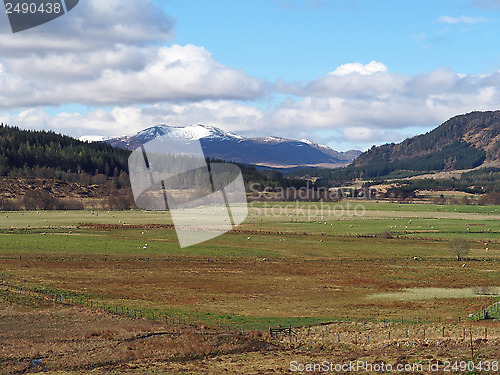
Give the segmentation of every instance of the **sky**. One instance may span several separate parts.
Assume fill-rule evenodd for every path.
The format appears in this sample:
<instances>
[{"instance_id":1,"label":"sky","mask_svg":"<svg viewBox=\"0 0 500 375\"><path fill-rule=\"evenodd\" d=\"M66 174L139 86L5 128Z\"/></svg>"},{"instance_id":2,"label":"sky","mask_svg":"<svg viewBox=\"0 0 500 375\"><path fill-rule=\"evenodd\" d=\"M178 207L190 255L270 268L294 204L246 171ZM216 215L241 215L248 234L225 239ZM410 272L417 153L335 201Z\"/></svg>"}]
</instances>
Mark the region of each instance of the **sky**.
<instances>
[{"instance_id":1,"label":"sky","mask_svg":"<svg viewBox=\"0 0 500 375\"><path fill-rule=\"evenodd\" d=\"M500 109L500 0L191 0L81 0L72 11L54 21L13 35L3 10L0 16L0 122L26 129L44 129L77 137L95 135L109 137L127 135L157 124L179 126L206 124L249 137L272 136L310 140L341 151L367 148L427 132L453 116L473 111Z\"/></svg>"}]
</instances>

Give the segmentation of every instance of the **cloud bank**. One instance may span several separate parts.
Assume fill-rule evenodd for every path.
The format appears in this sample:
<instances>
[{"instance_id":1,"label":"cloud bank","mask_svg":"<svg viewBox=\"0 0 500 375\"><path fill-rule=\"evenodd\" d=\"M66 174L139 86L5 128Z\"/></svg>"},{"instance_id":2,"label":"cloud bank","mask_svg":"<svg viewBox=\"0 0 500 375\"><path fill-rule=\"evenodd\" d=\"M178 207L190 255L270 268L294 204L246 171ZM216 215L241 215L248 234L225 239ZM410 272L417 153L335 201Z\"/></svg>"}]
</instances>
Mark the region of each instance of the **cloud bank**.
<instances>
[{"instance_id":1,"label":"cloud bank","mask_svg":"<svg viewBox=\"0 0 500 375\"><path fill-rule=\"evenodd\" d=\"M0 34L0 86L0 121L25 128L50 129L76 136L92 134L115 136L131 133L159 123L178 125L205 123L247 135L277 135L296 138L308 137L317 139L316 134L334 131L353 144L362 146L398 139L408 129L419 127L433 127L452 116L474 110L495 110L500 100L500 71L484 75L465 75L443 67L412 76L394 72L381 61L350 62L334 67L323 76L308 82L269 82L217 61L207 49L201 46L172 44L175 37L173 20L151 1L86 0L72 11L73 17L64 17L33 30L13 35L4 22ZM464 17L456 18L442 16L440 22L473 24L483 20ZM88 107L87 111L55 110L48 107L73 106ZM494 6L497 2L483 2L479 6Z\"/></svg>"}]
</instances>

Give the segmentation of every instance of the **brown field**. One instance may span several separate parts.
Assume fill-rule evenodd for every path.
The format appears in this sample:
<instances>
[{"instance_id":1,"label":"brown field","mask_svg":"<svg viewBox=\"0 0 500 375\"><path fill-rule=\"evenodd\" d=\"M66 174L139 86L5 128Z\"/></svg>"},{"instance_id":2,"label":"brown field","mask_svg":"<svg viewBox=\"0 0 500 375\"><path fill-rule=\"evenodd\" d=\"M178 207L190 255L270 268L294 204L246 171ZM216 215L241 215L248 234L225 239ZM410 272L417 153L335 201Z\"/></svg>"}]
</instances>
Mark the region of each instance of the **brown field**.
<instances>
[{"instance_id":1,"label":"brown field","mask_svg":"<svg viewBox=\"0 0 500 375\"><path fill-rule=\"evenodd\" d=\"M500 272L500 241L497 209L464 208L464 212L445 212L427 205L411 207L385 204L384 210L369 209L364 217L323 217L306 221L291 220L286 209L281 217L250 217L241 227L219 238L185 249L180 249L170 220L157 213L124 212L30 213L8 213L0 221L0 332L1 336L0 365L7 375L38 371L30 368L35 360L42 358L45 368L65 374L155 374L240 374L289 373L291 360L299 363L344 362L351 360L393 363L423 363L450 360L493 360L499 358L500 328L496 322L471 322L468 317L497 300ZM471 252L465 261L457 262L449 249L448 237L465 236L471 242ZM269 337L268 328L293 326L292 336ZM381 235L395 226L391 236Z\"/></svg>"},{"instance_id":2,"label":"brown field","mask_svg":"<svg viewBox=\"0 0 500 375\"><path fill-rule=\"evenodd\" d=\"M267 334L254 331L240 334L211 329L203 325L165 324L144 319L123 318L101 310L52 304L45 301L31 300L31 304L21 303L19 294L3 292L0 299L0 336L3 344L0 350L2 374L20 374L42 371L41 367L33 367L34 360L41 359L44 368L59 374L207 374L279 374L290 373L290 362L319 364L326 361L336 364L363 361L368 363L405 364L427 364L455 360L468 360L472 357L471 347L481 359L498 359L500 340L500 324L492 322L456 325L383 323L343 322L297 329L292 337L286 336L271 337ZM442 336L442 326L446 330ZM485 340L485 327L488 333Z\"/></svg>"}]
</instances>

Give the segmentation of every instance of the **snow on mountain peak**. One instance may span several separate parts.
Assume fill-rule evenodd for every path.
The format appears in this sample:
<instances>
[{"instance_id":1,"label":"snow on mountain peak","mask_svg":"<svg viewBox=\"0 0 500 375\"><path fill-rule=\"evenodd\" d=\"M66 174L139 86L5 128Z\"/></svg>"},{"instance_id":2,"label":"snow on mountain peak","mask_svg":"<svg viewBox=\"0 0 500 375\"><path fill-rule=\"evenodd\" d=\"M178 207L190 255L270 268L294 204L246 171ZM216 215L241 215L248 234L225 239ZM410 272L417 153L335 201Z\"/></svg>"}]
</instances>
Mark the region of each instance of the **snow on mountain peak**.
<instances>
[{"instance_id":1,"label":"snow on mountain peak","mask_svg":"<svg viewBox=\"0 0 500 375\"><path fill-rule=\"evenodd\" d=\"M243 138L230 132L224 131L216 127L197 124L199 125L190 125L185 127L181 127L164 125L158 125L144 130L137 133L134 137L139 137L145 139L151 139L168 134L172 137L176 137L191 140L197 140L205 138L217 138L221 139L234 138L241 139Z\"/></svg>"}]
</instances>

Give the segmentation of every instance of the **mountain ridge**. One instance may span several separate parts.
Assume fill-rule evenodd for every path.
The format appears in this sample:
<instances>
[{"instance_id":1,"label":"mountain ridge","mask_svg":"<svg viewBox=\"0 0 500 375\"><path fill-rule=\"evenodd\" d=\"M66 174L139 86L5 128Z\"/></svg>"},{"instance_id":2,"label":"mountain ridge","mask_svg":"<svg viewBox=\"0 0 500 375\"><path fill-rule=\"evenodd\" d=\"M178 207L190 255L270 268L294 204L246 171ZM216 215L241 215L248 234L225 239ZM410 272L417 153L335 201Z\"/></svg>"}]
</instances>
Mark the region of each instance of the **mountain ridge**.
<instances>
[{"instance_id":1,"label":"mountain ridge","mask_svg":"<svg viewBox=\"0 0 500 375\"><path fill-rule=\"evenodd\" d=\"M475 111L469 113L455 116L451 118L427 133L408 138L397 144L392 143L373 147L359 156L353 161L352 166L365 166L375 163L388 163L417 158L425 157L435 154L460 143L468 147L471 152L479 151L484 153L484 162L500 161L500 111L487 111L483 112ZM450 159L446 169L454 169L453 160ZM457 155L450 154L449 159Z\"/></svg>"},{"instance_id":2,"label":"mountain ridge","mask_svg":"<svg viewBox=\"0 0 500 375\"><path fill-rule=\"evenodd\" d=\"M157 137L167 135L174 137L180 137L190 140L199 140L207 157L247 164L262 166L286 168L300 166L319 166L332 168L346 166L354 160L362 151L352 150L344 152L337 151L327 146L317 144L308 140L295 140L279 137L269 137L249 138L240 136L234 133L225 131L213 126L209 126L200 124L180 127L161 124L144 129L132 135L108 139L104 141L113 146L132 150Z\"/></svg>"}]
</instances>

